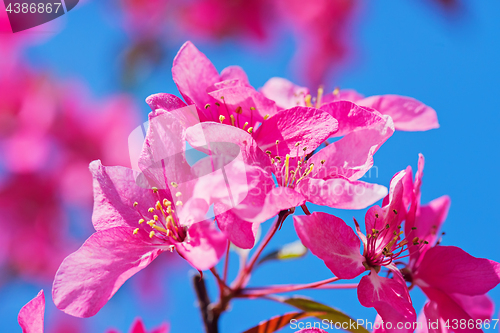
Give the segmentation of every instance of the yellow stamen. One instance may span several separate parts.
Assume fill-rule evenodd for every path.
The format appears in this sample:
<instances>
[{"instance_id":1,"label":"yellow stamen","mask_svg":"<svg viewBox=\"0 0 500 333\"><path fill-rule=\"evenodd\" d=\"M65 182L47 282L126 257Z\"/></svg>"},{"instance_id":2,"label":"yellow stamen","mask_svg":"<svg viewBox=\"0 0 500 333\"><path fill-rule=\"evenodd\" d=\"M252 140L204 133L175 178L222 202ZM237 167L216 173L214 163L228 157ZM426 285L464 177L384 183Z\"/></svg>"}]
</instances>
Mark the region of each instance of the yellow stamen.
<instances>
[{"instance_id":1,"label":"yellow stamen","mask_svg":"<svg viewBox=\"0 0 500 333\"><path fill-rule=\"evenodd\" d=\"M305 99L305 102L306 106L311 107L312 107L311 101L312 97L309 93L308 95L306 95L304 99Z\"/></svg>"},{"instance_id":2,"label":"yellow stamen","mask_svg":"<svg viewBox=\"0 0 500 333\"><path fill-rule=\"evenodd\" d=\"M249 127L251 128L248 128L247 132L250 134L254 133L253 132L253 127Z\"/></svg>"},{"instance_id":3,"label":"yellow stamen","mask_svg":"<svg viewBox=\"0 0 500 333\"><path fill-rule=\"evenodd\" d=\"M171 182L171 185L175 188L179 187L177 186L179 185L175 182Z\"/></svg>"},{"instance_id":4,"label":"yellow stamen","mask_svg":"<svg viewBox=\"0 0 500 333\"><path fill-rule=\"evenodd\" d=\"M176 202L177 207L178 206L182 206L183 205L182 200L181 202L180 200Z\"/></svg>"},{"instance_id":5,"label":"yellow stamen","mask_svg":"<svg viewBox=\"0 0 500 333\"><path fill-rule=\"evenodd\" d=\"M178 192L175 194L177 198L178 197L179 197L183 194L180 192Z\"/></svg>"},{"instance_id":6,"label":"yellow stamen","mask_svg":"<svg viewBox=\"0 0 500 333\"><path fill-rule=\"evenodd\" d=\"M250 107L250 111L251 110L253 111L257 109L254 107Z\"/></svg>"},{"instance_id":7,"label":"yellow stamen","mask_svg":"<svg viewBox=\"0 0 500 333\"><path fill-rule=\"evenodd\" d=\"M333 95L338 95L340 91L341 90L337 87L336 87L333 92Z\"/></svg>"},{"instance_id":8,"label":"yellow stamen","mask_svg":"<svg viewBox=\"0 0 500 333\"><path fill-rule=\"evenodd\" d=\"M161 210L161 205L160 201L157 201L156 205L156 209L159 210Z\"/></svg>"},{"instance_id":9,"label":"yellow stamen","mask_svg":"<svg viewBox=\"0 0 500 333\"><path fill-rule=\"evenodd\" d=\"M268 114L266 114L263 119L265 120L269 119L270 115Z\"/></svg>"},{"instance_id":10,"label":"yellow stamen","mask_svg":"<svg viewBox=\"0 0 500 333\"><path fill-rule=\"evenodd\" d=\"M155 209L152 207L151 206L148 210L149 213L153 213Z\"/></svg>"},{"instance_id":11,"label":"yellow stamen","mask_svg":"<svg viewBox=\"0 0 500 333\"><path fill-rule=\"evenodd\" d=\"M140 224L144 223L146 221L143 219L141 219L137 222Z\"/></svg>"},{"instance_id":12,"label":"yellow stamen","mask_svg":"<svg viewBox=\"0 0 500 333\"><path fill-rule=\"evenodd\" d=\"M155 221L153 220L151 220L146 223L151 227L153 227L154 224L155 226Z\"/></svg>"},{"instance_id":13,"label":"yellow stamen","mask_svg":"<svg viewBox=\"0 0 500 333\"><path fill-rule=\"evenodd\" d=\"M285 168L285 186L288 186L289 170L289 163L290 155L288 154L286 155Z\"/></svg>"},{"instance_id":14,"label":"yellow stamen","mask_svg":"<svg viewBox=\"0 0 500 333\"><path fill-rule=\"evenodd\" d=\"M134 235L138 233L139 229L140 228L135 228L137 229L134 229L133 233Z\"/></svg>"},{"instance_id":15,"label":"yellow stamen","mask_svg":"<svg viewBox=\"0 0 500 333\"><path fill-rule=\"evenodd\" d=\"M235 117L232 115L230 115L231 122L232 126L235 126Z\"/></svg>"},{"instance_id":16,"label":"yellow stamen","mask_svg":"<svg viewBox=\"0 0 500 333\"><path fill-rule=\"evenodd\" d=\"M157 193L158 192L158 188L156 187L152 187L153 193Z\"/></svg>"},{"instance_id":17,"label":"yellow stamen","mask_svg":"<svg viewBox=\"0 0 500 333\"><path fill-rule=\"evenodd\" d=\"M321 104L322 97L324 90L322 86L321 85L318 89L317 100L316 104L316 108L319 108Z\"/></svg>"},{"instance_id":18,"label":"yellow stamen","mask_svg":"<svg viewBox=\"0 0 500 333\"><path fill-rule=\"evenodd\" d=\"M154 235L155 237L155 232L153 231L151 231L149 235L149 236L151 239Z\"/></svg>"},{"instance_id":19,"label":"yellow stamen","mask_svg":"<svg viewBox=\"0 0 500 333\"><path fill-rule=\"evenodd\" d=\"M159 219L158 215L154 215L153 217L155 221L158 221Z\"/></svg>"},{"instance_id":20,"label":"yellow stamen","mask_svg":"<svg viewBox=\"0 0 500 333\"><path fill-rule=\"evenodd\" d=\"M163 199L163 204L166 208L167 207L171 205L171 203L168 199L164 198L166 199Z\"/></svg>"},{"instance_id":21,"label":"yellow stamen","mask_svg":"<svg viewBox=\"0 0 500 333\"><path fill-rule=\"evenodd\" d=\"M205 109L208 109L210 106L211 105L207 103L205 106Z\"/></svg>"},{"instance_id":22,"label":"yellow stamen","mask_svg":"<svg viewBox=\"0 0 500 333\"><path fill-rule=\"evenodd\" d=\"M225 116L221 115L220 114L219 119L220 123L222 124L225 119Z\"/></svg>"},{"instance_id":23,"label":"yellow stamen","mask_svg":"<svg viewBox=\"0 0 500 333\"><path fill-rule=\"evenodd\" d=\"M134 207L138 206L138 202L134 202L133 207Z\"/></svg>"},{"instance_id":24,"label":"yellow stamen","mask_svg":"<svg viewBox=\"0 0 500 333\"><path fill-rule=\"evenodd\" d=\"M245 129L248 124L248 122L245 122L242 129L245 130Z\"/></svg>"},{"instance_id":25,"label":"yellow stamen","mask_svg":"<svg viewBox=\"0 0 500 333\"><path fill-rule=\"evenodd\" d=\"M168 236L169 230L167 230L160 226L155 225L151 227L154 228L154 229L162 232L167 233Z\"/></svg>"}]
</instances>

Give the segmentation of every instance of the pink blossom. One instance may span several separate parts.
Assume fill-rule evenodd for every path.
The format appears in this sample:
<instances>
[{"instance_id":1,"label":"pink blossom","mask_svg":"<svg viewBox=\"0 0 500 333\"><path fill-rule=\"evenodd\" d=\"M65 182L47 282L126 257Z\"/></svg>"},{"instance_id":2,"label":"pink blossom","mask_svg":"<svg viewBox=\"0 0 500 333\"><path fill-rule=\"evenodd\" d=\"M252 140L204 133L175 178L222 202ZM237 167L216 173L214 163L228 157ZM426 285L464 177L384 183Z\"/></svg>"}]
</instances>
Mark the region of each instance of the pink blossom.
<instances>
[{"instance_id":1,"label":"pink blossom","mask_svg":"<svg viewBox=\"0 0 500 333\"><path fill-rule=\"evenodd\" d=\"M388 196L384 199L383 207L375 206L369 209L365 216L366 235L361 232L355 220L358 237L348 225L339 218L325 213L317 212L307 216L294 216L294 222L297 233L302 242L314 254L324 261L328 268L338 277L342 279L352 279L369 269L370 273L362 278L358 286L358 299L363 306L375 308L385 322L391 322L394 326L397 322L416 321L416 316L408 291L402 275L393 262L404 256L408 243L413 241L407 237L401 239L401 224L405 217L404 184L408 182L409 174L404 170L395 175L392 180ZM393 278L382 277L378 274L384 266L392 273ZM362 241L363 253L358 253Z\"/></svg>"},{"instance_id":2,"label":"pink blossom","mask_svg":"<svg viewBox=\"0 0 500 333\"><path fill-rule=\"evenodd\" d=\"M317 106L328 104L334 101L351 101L359 106L371 108L376 110L382 114L391 116L396 130L409 131L424 131L437 128L439 127L437 116L435 110L413 98L409 97L394 95L385 95L365 97L353 90L336 90L332 93L324 94L321 88L315 101ZM278 108L288 108L297 105L305 105L310 104L311 96L308 89L303 87L298 86L282 78L271 78L264 86L261 91L269 99L276 101Z\"/></svg>"},{"instance_id":3,"label":"pink blossom","mask_svg":"<svg viewBox=\"0 0 500 333\"><path fill-rule=\"evenodd\" d=\"M413 234L420 242L424 241L427 244L422 247L410 247L411 254L408 264L403 264L401 271L404 277L411 285L420 287L430 300L424 307L424 316L433 320L445 321L479 319L483 320L490 319L493 314L494 306L486 293L500 283L500 264L491 260L473 257L459 247L439 245L438 234L442 224L446 218L450 203L450 199L446 196L438 198L425 205L420 205L420 188L422 181L424 162L424 157L420 155L415 181L411 186L411 205L405 227L405 232L412 230ZM476 328L472 329L468 328L462 331L482 331Z\"/></svg>"},{"instance_id":4,"label":"pink blossom","mask_svg":"<svg viewBox=\"0 0 500 333\"><path fill-rule=\"evenodd\" d=\"M53 287L53 298L57 307L67 313L75 316L88 317L96 314L99 310L126 280L145 267L162 252L175 250L196 268L200 270L208 269L214 266L223 254L226 246L226 240L223 235L215 230L211 222L201 220L196 214L204 214L209 207L202 201L186 202L174 201L170 191L145 184L140 186L140 173L124 167L105 167L98 161L93 161L90 166L94 181L94 203L93 224L96 231L83 245L80 249L66 258L57 272ZM181 195L176 194L177 200L182 199ZM202 221L196 223L190 221Z\"/></svg>"}]
</instances>

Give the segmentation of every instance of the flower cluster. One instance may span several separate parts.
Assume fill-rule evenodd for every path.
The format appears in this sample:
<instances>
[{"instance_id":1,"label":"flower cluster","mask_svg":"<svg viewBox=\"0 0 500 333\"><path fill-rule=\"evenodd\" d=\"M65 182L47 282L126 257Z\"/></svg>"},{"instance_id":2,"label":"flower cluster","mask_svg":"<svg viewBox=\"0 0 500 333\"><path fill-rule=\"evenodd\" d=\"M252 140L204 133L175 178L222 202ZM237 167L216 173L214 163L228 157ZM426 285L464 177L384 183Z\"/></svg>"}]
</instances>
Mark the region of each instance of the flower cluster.
<instances>
[{"instance_id":1,"label":"flower cluster","mask_svg":"<svg viewBox=\"0 0 500 333\"><path fill-rule=\"evenodd\" d=\"M251 86L244 71L238 67L227 67L219 73L208 59L191 43L182 46L173 63L172 75L183 99L171 94L155 94L146 99L150 107L149 124L131 168L103 165L98 159L90 164L94 193L94 208L92 220L95 231L81 247L62 262L54 280L52 294L56 307L78 318L93 316L102 308L127 279L146 267L163 252L175 252L200 272L210 270L218 282L220 293L218 302L208 306L202 276L195 281L207 332L216 332L217 318L226 310L232 298L254 298L278 293L325 286L347 288L336 281L363 277L355 285L361 305L376 308L380 320L387 323L416 322L417 317L409 294L417 286L430 298L424 309L424 317L431 319L486 319L492 316L493 306L486 293L500 283L500 264L486 259L475 258L458 247L440 245L440 230L450 206L450 199L445 195L425 205L420 204L424 159L420 154L415 178L410 167L396 173L388 187L359 180L373 166L375 153L395 131L424 131L439 127L435 110L414 99L395 95L364 97L354 91L337 89L329 94L320 87L314 97L308 89L279 78L271 78L259 91ZM294 226L301 243L324 262L334 275L329 279L311 284L249 288L251 273L266 245L289 216L294 214L299 207L306 215L293 215ZM226 269L221 277L214 267L224 255L229 256L230 244L242 249L256 248L250 260L245 254L239 274L231 285L226 282ZM365 233L355 219L355 231L338 217L318 211L310 213L307 203L339 209L364 209L382 199L382 204L369 207L365 217ZM275 216L276 220L260 243L256 245L260 225ZM203 153L203 157L194 162L189 160L189 147ZM22 309L20 316L21 327L27 319ZM31 322L41 322L39 316Z\"/></svg>"}]
</instances>

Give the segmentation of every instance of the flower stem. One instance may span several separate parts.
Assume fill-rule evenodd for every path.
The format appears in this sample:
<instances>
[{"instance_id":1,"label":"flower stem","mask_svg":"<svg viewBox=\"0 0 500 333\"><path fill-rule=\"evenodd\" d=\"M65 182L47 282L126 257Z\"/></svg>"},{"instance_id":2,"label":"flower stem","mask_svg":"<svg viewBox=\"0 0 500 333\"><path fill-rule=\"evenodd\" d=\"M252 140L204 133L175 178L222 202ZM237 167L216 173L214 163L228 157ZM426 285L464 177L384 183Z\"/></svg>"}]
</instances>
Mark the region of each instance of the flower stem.
<instances>
[{"instance_id":1,"label":"flower stem","mask_svg":"<svg viewBox=\"0 0 500 333\"><path fill-rule=\"evenodd\" d=\"M278 285L266 287L250 288L244 288L241 292L237 297L256 297L265 296L271 294L287 292L300 290L313 288L317 288L326 284L340 280L341 279L337 277L333 277L328 279L307 284L285 285Z\"/></svg>"},{"instance_id":2,"label":"flower stem","mask_svg":"<svg viewBox=\"0 0 500 333\"><path fill-rule=\"evenodd\" d=\"M201 313L205 328L206 333L218 333L218 321L220 314L214 311L213 310L210 305L210 301L206 287L205 283L204 278L199 275L195 275L193 278L193 283L196 293L198 300Z\"/></svg>"},{"instance_id":3,"label":"flower stem","mask_svg":"<svg viewBox=\"0 0 500 333\"><path fill-rule=\"evenodd\" d=\"M223 278L224 283L226 283L227 279L228 269L229 260L229 256L231 243L228 239L228 242L225 259L224 265Z\"/></svg>"}]
</instances>

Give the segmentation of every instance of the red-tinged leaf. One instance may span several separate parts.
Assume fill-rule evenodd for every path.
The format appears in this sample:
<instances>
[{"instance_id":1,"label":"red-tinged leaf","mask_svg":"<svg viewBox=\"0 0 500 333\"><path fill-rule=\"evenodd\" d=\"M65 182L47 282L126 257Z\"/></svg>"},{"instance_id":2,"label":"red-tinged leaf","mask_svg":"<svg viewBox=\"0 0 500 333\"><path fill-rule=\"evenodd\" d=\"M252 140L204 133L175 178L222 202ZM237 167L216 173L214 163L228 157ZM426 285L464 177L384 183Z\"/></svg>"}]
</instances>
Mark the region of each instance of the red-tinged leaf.
<instances>
[{"instance_id":1,"label":"red-tinged leaf","mask_svg":"<svg viewBox=\"0 0 500 333\"><path fill-rule=\"evenodd\" d=\"M280 315L276 316L269 319L261 322L256 326L244 332L245 333L273 333L286 326L289 325L290 321L293 319L299 320L307 317L311 317L320 315L323 313L313 312L293 312Z\"/></svg>"}]
</instances>

